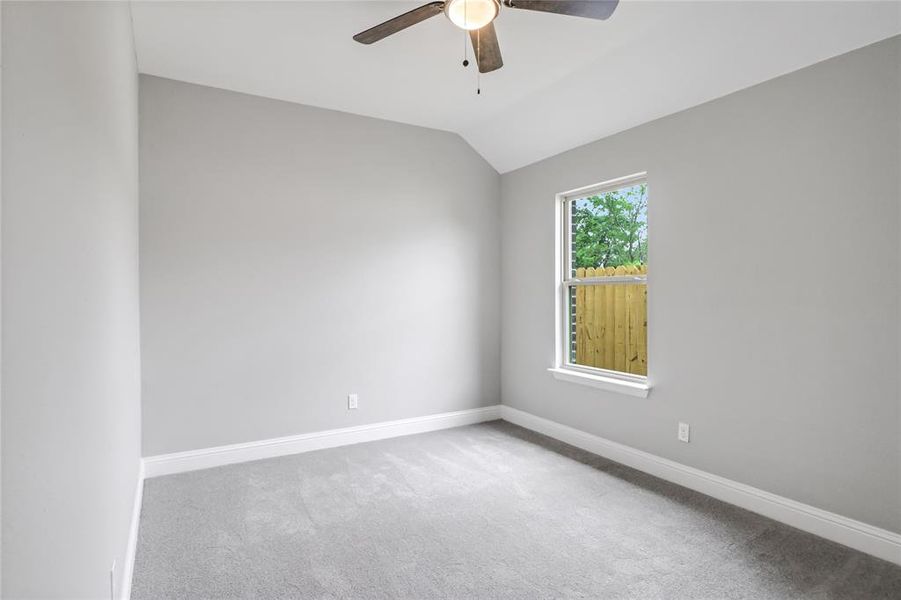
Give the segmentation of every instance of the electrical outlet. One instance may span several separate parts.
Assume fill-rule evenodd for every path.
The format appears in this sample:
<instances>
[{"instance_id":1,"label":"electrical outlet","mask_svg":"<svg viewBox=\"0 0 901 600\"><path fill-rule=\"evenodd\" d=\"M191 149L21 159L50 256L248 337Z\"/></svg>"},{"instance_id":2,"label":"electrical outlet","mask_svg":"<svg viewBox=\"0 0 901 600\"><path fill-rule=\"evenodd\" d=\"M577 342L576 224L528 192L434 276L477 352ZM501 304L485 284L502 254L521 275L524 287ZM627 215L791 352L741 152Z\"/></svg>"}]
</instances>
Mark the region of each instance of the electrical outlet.
<instances>
[{"instance_id":1,"label":"electrical outlet","mask_svg":"<svg viewBox=\"0 0 901 600\"><path fill-rule=\"evenodd\" d=\"M689 443L690 439L690 428L689 424L680 422L678 425L678 439L682 442Z\"/></svg>"},{"instance_id":2,"label":"electrical outlet","mask_svg":"<svg viewBox=\"0 0 901 600\"><path fill-rule=\"evenodd\" d=\"M358 407L358 394L349 394L347 398L347 406L348 410L356 410Z\"/></svg>"}]
</instances>

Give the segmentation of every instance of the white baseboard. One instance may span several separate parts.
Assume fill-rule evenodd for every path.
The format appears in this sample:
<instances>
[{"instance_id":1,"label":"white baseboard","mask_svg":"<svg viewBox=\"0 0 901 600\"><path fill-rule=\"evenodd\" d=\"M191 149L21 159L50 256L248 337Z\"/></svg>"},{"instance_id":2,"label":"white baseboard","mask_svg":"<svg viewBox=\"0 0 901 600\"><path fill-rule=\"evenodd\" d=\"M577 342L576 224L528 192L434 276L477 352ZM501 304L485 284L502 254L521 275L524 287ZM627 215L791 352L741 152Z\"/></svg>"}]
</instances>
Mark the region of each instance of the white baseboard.
<instances>
[{"instance_id":1,"label":"white baseboard","mask_svg":"<svg viewBox=\"0 0 901 600\"><path fill-rule=\"evenodd\" d=\"M156 456L143 458L147 478L305 452L455 427L500 419L501 405L492 406L358 426L297 435Z\"/></svg>"},{"instance_id":2,"label":"white baseboard","mask_svg":"<svg viewBox=\"0 0 901 600\"><path fill-rule=\"evenodd\" d=\"M901 564L901 535L896 533L786 498L626 446L562 424L507 406L501 406L501 416L504 420L559 440L587 451L743 508L805 531L894 563Z\"/></svg>"},{"instance_id":3,"label":"white baseboard","mask_svg":"<svg viewBox=\"0 0 901 600\"><path fill-rule=\"evenodd\" d=\"M311 433L150 457L143 459L141 479L136 494L122 587L122 599L129 600L144 476L152 477L383 439L473 424L500 418L620 463L833 541L897 564L901 564L901 535L709 473L507 406L496 405L487 407Z\"/></svg>"},{"instance_id":4,"label":"white baseboard","mask_svg":"<svg viewBox=\"0 0 901 600\"><path fill-rule=\"evenodd\" d=\"M119 597L122 600L130 600L136 552L143 495L145 472L143 460L139 464L138 480L137 480L133 503L133 507L128 538L124 565L119 589L120 591Z\"/></svg>"}]
</instances>

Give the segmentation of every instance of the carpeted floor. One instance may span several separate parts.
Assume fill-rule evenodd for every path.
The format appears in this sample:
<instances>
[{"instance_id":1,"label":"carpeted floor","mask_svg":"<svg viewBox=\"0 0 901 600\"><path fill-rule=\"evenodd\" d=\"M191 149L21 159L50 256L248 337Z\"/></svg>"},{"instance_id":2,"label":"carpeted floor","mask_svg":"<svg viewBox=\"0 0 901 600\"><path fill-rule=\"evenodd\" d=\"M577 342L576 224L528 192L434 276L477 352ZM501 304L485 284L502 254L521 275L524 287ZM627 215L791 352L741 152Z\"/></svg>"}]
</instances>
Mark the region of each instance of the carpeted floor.
<instances>
[{"instance_id":1,"label":"carpeted floor","mask_svg":"<svg viewBox=\"0 0 901 600\"><path fill-rule=\"evenodd\" d=\"M504 422L491 423L151 479L146 481L132 596L135 600L226 598L333 598L388 599L466 598L805 599L901 598L901 568L581 451Z\"/></svg>"}]
</instances>

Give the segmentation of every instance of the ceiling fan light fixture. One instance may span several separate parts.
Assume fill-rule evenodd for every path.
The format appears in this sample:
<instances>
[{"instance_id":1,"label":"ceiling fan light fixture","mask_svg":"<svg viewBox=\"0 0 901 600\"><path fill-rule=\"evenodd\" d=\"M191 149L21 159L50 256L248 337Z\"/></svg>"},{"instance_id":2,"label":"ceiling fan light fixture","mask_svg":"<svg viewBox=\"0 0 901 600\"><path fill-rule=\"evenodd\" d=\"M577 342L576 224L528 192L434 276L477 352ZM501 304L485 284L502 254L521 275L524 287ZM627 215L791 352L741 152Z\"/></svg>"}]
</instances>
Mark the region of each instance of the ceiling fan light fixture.
<instances>
[{"instance_id":1,"label":"ceiling fan light fixture","mask_svg":"<svg viewBox=\"0 0 901 600\"><path fill-rule=\"evenodd\" d=\"M500 5L498 0L447 0L444 7L445 14L455 26L465 30L475 30L480 29L493 21L499 13Z\"/></svg>"}]
</instances>

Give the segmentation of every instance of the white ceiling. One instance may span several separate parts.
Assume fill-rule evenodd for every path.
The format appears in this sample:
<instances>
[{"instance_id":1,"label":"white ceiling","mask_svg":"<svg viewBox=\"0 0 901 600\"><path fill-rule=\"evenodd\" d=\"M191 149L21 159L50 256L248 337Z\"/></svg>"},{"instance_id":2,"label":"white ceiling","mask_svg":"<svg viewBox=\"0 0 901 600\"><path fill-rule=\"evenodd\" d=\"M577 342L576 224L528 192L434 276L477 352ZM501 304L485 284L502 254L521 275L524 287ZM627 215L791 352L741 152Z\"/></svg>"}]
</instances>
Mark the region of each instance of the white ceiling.
<instances>
[{"instance_id":1,"label":"white ceiling","mask_svg":"<svg viewBox=\"0 0 901 600\"><path fill-rule=\"evenodd\" d=\"M598 21L504 8L495 23L506 66L481 78L482 95L476 96L476 69L461 67L465 34L440 15L368 47L354 42L351 35L427 1L153 2L134 0L133 13L139 70L148 74L459 133L500 172L506 172L579 145L729 93L901 32L901 3L852 1L746 2L706 1L623 1L609 21Z\"/></svg>"}]
</instances>

